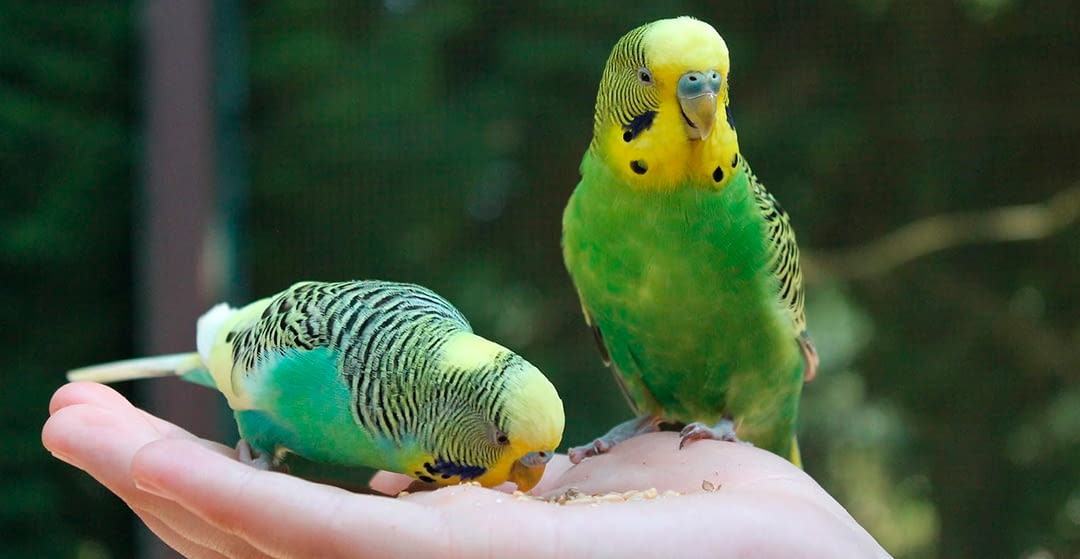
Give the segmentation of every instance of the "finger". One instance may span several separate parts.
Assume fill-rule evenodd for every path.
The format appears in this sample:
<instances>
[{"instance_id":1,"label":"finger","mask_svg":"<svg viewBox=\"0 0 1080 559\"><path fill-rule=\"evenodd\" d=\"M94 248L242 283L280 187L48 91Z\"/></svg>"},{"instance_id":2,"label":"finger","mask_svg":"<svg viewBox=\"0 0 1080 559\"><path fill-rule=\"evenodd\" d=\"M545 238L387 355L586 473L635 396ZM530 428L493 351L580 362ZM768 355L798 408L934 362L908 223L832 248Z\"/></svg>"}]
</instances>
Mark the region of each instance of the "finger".
<instances>
[{"instance_id":1,"label":"finger","mask_svg":"<svg viewBox=\"0 0 1080 559\"><path fill-rule=\"evenodd\" d=\"M101 481L115 483L129 476L128 465L135 451L142 445L168 435L161 431L185 433L182 438L198 441L216 452L229 456L235 456L234 450L226 446L199 439L177 427L135 408L121 397L113 398L109 395L111 389L97 384L100 389L92 387L78 391L80 397L63 402L47 421L42 431L42 442L46 448L63 460L82 469L95 476L104 475ZM69 394L59 394L54 399L68 398Z\"/></svg>"},{"instance_id":2,"label":"finger","mask_svg":"<svg viewBox=\"0 0 1080 559\"><path fill-rule=\"evenodd\" d=\"M116 409L100 407L96 405L79 403L67 405L53 413L43 428L42 441L46 448L66 461L86 471L105 483L120 486L126 477L130 458L140 446L161 437L160 433L151 427L134 409Z\"/></svg>"},{"instance_id":3,"label":"finger","mask_svg":"<svg viewBox=\"0 0 1080 559\"><path fill-rule=\"evenodd\" d=\"M133 472L140 487L175 501L211 525L245 540L262 552L271 555L337 557L406 555L420 551L432 551L445 526L444 518L428 509L402 500L357 494L273 472L259 471L222 457L186 441L162 440L141 450L133 461Z\"/></svg>"},{"instance_id":4,"label":"finger","mask_svg":"<svg viewBox=\"0 0 1080 559\"><path fill-rule=\"evenodd\" d=\"M178 552L184 557L190 559L215 559L229 556L206 548L189 540L175 531L153 513L143 509L132 509L135 513L150 530L167 545Z\"/></svg>"},{"instance_id":5,"label":"finger","mask_svg":"<svg viewBox=\"0 0 1080 559\"><path fill-rule=\"evenodd\" d=\"M157 417L143 410L136 408L136 409L145 421L167 438L183 439L198 442L222 454L234 458L238 456L235 448L218 442L200 438L192 433L172 423Z\"/></svg>"},{"instance_id":6,"label":"finger","mask_svg":"<svg viewBox=\"0 0 1080 559\"><path fill-rule=\"evenodd\" d=\"M177 551L186 558L194 558L257 557L263 555L246 542L234 536L228 535L210 526L193 515L188 515L203 526L193 530L194 526L176 526L176 518L162 519L155 511L134 509L136 513L152 532L171 548ZM216 531L216 537L209 536ZM194 538L191 534L198 534Z\"/></svg>"},{"instance_id":7,"label":"finger","mask_svg":"<svg viewBox=\"0 0 1080 559\"><path fill-rule=\"evenodd\" d=\"M69 405L84 404L94 404L103 407L115 407L125 404L130 405L124 397L112 388L101 384L90 382L76 382L63 385L57 389L50 401L49 408L50 415Z\"/></svg>"},{"instance_id":8,"label":"finger","mask_svg":"<svg viewBox=\"0 0 1080 559\"><path fill-rule=\"evenodd\" d=\"M49 406L50 414L69 406L81 404L92 405L125 413L137 413L142 420L166 437L199 440L197 436L184 429L137 408L121 394L112 388L102 384L90 382L77 382L63 385L54 393ZM235 456L233 449L225 445L221 445L216 450Z\"/></svg>"},{"instance_id":9,"label":"finger","mask_svg":"<svg viewBox=\"0 0 1080 559\"><path fill-rule=\"evenodd\" d=\"M74 401L92 401L97 404L116 405L118 401L110 399L106 392L92 389L85 397L63 403L43 427L43 444L62 459L86 471L124 501L144 519L169 544L178 549L185 547L183 534L200 534L201 547L213 549L236 549L252 551L246 544L204 536L207 531L205 522L173 503L137 489L130 476L131 459L141 446L162 438L161 434L146 422L144 414L124 402L117 410Z\"/></svg>"},{"instance_id":10,"label":"finger","mask_svg":"<svg viewBox=\"0 0 1080 559\"><path fill-rule=\"evenodd\" d=\"M147 508L154 497L135 488L130 473L131 459L140 447L163 437L160 433L145 421L143 413L129 406L124 406L119 409L104 408L89 404L71 404L59 409L47 421L42 431L42 442L47 449L62 460L84 470L132 506Z\"/></svg>"},{"instance_id":11,"label":"finger","mask_svg":"<svg viewBox=\"0 0 1080 559\"><path fill-rule=\"evenodd\" d=\"M398 473L383 471L378 471L369 482L369 486L376 491L384 494L393 496L398 494L403 491L415 480L408 476Z\"/></svg>"},{"instance_id":12,"label":"finger","mask_svg":"<svg viewBox=\"0 0 1080 559\"><path fill-rule=\"evenodd\" d=\"M61 386L54 394L50 402L49 408L50 414L72 405L85 404L127 412L128 408L137 410L144 415L143 419L164 435L172 437L195 438L191 433L134 407L125 397L111 387L102 384L90 382L76 382Z\"/></svg>"}]
</instances>

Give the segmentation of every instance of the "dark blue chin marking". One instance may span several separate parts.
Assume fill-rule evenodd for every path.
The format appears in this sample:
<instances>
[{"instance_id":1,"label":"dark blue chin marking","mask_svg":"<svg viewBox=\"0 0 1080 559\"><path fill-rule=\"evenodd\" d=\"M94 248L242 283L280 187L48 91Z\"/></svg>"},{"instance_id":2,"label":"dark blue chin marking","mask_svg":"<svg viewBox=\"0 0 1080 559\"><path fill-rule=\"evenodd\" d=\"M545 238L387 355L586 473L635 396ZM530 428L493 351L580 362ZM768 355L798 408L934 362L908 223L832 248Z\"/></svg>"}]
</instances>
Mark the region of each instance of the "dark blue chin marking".
<instances>
[{"instance_id":1,"label":"dark blue chin marking","mask_svg":"<svg viewBox=\"0 0 1080 559\"><path fill-rule=\"evenodd\" d=\"M456 476L463 480L471 480L479 477L486 472L486 468L480 466L457 464L440 458L436 460L434 464L427 462L424 463L424 469L432 476L437 476L446 479Z\"/></svg>"}]
</instances>

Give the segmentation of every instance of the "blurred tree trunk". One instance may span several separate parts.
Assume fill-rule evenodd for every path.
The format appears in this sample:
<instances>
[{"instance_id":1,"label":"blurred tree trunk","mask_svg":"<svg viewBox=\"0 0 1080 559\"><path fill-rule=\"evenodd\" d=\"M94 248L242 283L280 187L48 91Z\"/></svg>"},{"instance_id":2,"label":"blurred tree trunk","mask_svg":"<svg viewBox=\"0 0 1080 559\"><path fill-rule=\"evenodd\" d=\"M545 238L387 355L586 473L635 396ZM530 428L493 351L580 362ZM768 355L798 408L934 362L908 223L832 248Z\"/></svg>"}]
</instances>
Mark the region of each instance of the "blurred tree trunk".
<instances>
[{"instance_id":1,"label":"blurred tree trunk","mask_svg":"<svg viewBox=\"0 0 1080 559\"><path fill-rule=\"evenodd\" d=\"M235 76L242 70L239 63L221 64L216 56L239 57L238 34L217 27L214 14L226 4L238 8L232 0L176 2L150 0L144 4L143 34L144 38L143 61L145 98L143 186L139 209L137 291L139 295L140 348L148 355L192 350L194 344L196 319L216 301L242 290L237 274L235 220L220 214L222 206L233 213L242 207L244 176L239 132L244 93L242 79L225 90L217 87L222 77ZM143 404L156 414L208 439L225 440L224 409L220 396L211 390L173 378L139 385ZM143 528L140 556L159 558L179 556ZM222 35L229 39L223 48L215 49ZM227 23L238 25L234 9Z\"/></svg>"}]
</instances>

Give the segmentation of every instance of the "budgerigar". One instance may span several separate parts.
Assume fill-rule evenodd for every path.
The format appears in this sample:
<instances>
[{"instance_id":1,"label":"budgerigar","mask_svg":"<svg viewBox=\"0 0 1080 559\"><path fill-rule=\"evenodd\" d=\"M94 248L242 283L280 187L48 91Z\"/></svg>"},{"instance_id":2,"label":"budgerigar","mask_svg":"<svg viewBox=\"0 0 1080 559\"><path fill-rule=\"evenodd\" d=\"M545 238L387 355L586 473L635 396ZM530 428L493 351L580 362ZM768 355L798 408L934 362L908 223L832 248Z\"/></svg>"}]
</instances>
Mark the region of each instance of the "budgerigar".
<instances>
[{"instance_id":1,"label":"budgerigar","mask_svg":"<svg viewBox=\"0 0 1080 559\"><path fill-rule=\"evenodd\" d=\"M564 419L562 403L553 385L538 369L508 349L474 334L468 322L449 302L428 289L416 285L378 281L355 281L336 283L304 282L238 309L220 303L197 321L196 353L128 360L71 371L68 379L106 382L172 374L220 390L233 410L244 448L265 466L277 465L288 451L318 462L384 469L442 485L474 480L487 487L509 480L525 491L535 486L562 437Z\"/></svg>"},{"instance_id":2,"label":"budgerigar","mask_svg":"<svg viewBox=\"0 0 1080 559\"><path fill-rule=\"evenodd\" d=\"M799 252L787 214L754 176L739 149L729 101L729 56L726 44L712 26L688 16L652 22L630 31L616 43L604 69L596 101L593 138L580 166L581 177L562 219L564 259L602 353L637 415L588 445L571 450L572 462L603 452L618 442L669 423L684 425L680 446L702 438L748 441L802 465L794 433L802 383L814 376L819 358L806 331Z\"/></svg>"}]
</instances>

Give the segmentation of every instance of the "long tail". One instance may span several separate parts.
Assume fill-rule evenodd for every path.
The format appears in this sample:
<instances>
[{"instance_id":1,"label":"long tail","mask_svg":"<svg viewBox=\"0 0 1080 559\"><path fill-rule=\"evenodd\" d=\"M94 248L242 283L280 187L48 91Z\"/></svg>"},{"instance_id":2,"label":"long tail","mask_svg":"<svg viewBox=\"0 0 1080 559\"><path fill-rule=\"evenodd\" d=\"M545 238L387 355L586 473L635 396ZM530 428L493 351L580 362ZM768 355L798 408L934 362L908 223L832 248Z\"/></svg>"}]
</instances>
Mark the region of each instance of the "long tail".
<instances>
[{"instance_id":1,"label":"long tail","mask_svg":"<svg viewBox=\"0 0 1080 559\"><path fill-rule=\"evenodd\" d=\"M69 382L86 381L109 383L130 380L170 376L180 376L187 380L202 384L206 384L201 377L208 376L202 359L197 352L176 354L132 359L90 366L71 370L66 374ZM210 386L214 386L211 380Z\"/></svg>"}]
</instances>

